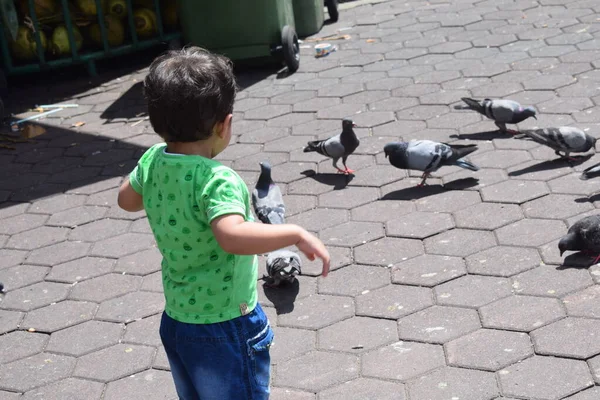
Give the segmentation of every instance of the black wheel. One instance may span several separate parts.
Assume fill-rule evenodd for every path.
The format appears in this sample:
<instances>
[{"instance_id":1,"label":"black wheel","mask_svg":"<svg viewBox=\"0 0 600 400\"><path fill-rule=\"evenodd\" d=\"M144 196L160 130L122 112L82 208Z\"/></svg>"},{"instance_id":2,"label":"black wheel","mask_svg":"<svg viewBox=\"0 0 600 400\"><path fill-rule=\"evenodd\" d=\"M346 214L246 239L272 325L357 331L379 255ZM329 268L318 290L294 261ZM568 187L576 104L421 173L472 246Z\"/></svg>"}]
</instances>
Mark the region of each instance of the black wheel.
<instances>
[{"instance_id":1,"label":"black wheel","mask_svg":"<svg viewBox=\"0 0 600 400\"><path fill-rule=\"evenodd\" d=\"M294 29L287 25L282 28L282 48L284 61L290 73L296 72L299 67L300 59L299 45L298 41L298 37Z\"/></svg>"},{"instance_id":2,"label":"black wheel","mask_svg":"<svg viewBox=\"0 0 600 400\"><path fill-rule=\"evenodd\" d=\"M337 22L339 17L338 6L338 0L325 0L325 3L327 7L330 19L333 22Z\"/></svg>"}]
</instances>

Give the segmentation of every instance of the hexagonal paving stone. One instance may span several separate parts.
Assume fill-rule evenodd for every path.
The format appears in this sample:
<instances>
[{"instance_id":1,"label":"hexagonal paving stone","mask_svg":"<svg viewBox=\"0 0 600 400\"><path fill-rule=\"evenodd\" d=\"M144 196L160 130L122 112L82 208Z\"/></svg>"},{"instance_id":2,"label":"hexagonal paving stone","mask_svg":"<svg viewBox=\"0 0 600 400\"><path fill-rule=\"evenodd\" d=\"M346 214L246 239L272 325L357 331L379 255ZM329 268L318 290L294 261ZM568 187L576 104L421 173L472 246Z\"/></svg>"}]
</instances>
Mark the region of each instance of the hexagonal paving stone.
<instances>
[{"instance_id":1,"label":"hexagonal paving stone","mask_svg":"<svg viewBox=\"0 0 600 400\"><path fill-rule=\"evenodd\" d=\"M586 270L578 269L568 269L564 270L554 266L541 266L536 268L522 273L513 277L513 287L516 293L528 295L539 296L561 297L569 293L591 286L593 282L590 275Z\"/></svg>"},{"instance_id":2,"label":"hexagonal paving stone","mask_svg":"<svg viewBox=\"0 0 600 400\"><path fill-rule=\"evenodd\" d=\"M115 264L115 260L92 257L86 257L75 260L66 263L53 266L50 272L45 280L61 282L73 283L109 273L113 270Z\"/></svg>"},{"instance_id":3,"label":"hexagonal paving stone","mask_svg":"<svg viewBox=\"0 0 600 400\"><path fill-rule=\"evenodd\" d=\"M25 250L31 250L61 242L65 240L69 231L67 228L61 228L42 226L28 231L13 235L7 243L6 247Z\"/></svg>"},{"instance_id":4,"label":"hexagonal paving stone","mask_svg":"<svg viewBox=\"0 0 600 400\"><path fill-rule=\"evenodd\" d=\"M533 268L540 265L541 261L539 254L535 249L503 246L498 246L472 255L466 258L467 266L467 270L471 273L480 275L484 275L508 277Z\"/></svg>"},{"instance_id":5,"label":"hexagonal paving stone","mask_svg":"<svg viewBox=\"0 0 600 400\"><path fill-rule=\"evenodd\" d=\"M489 232L460 229L454 229L429 238L425 239L424 243L426 252L432 254L438 254L454 256L460 256L464 257L496 245L496 241L494 237L493 233Z\"/></svg>"},{"instance_id":6,"label":"hexagonal paving stone","mask_svg":"<svg viewBox=\"0 0 600 400\"><path fill-rule=\"evenodd\" d=\"M162 316L162 313L160 313L131 323L127 325L125 334L122 341L131 343L157 347L162 344L159 333L159 329Z\"/></svg>"},{"instance_id":7,"label":"hexagonal paving stone","mask_svg":"<svg viewBox=\"0 0 600 400\"><path fill-rule=\"evenodd\" d=\"M354 355L337 353L329 353L318 351L314 351L297 358L278 364L276 373L273 380L274 384L297 388L312 391L319 391L332 386L358 377L360 366L358 358Z\"/></svg>"},{"instance_id":8,"label":"hexagonal paving stone","mask_svg":"<svg viewBox=\"0 0 600 400\"><path fill-rule=\"evenodd\" d=\"M398 336L396 324L392 321L362 317L353 317L320 330L318 333L318 347L323 350L351 352L352 353L359 353L394 342L398 341ZM377 332L376 336L372 332Z\"/></svg>"},{"instance_id":9,"label":"hexagonal paving stone","mask_svg":"<svg viewBox=\"0 0 600 400\"><path fill-rule=\"evenodd\" d=\"M359 398L365 400L405 400L404 384L384 381L366 378L360 378L342 384L338 386L325 390L319 393L320 400L345 400L351 398Z\"/></svg>"},{"instance_id":10,"label":"hexagonal paving stone","mask_svg":"<svg viewBox=\"0 0 600 400\"><path fill-rule=\"evenodd\" d=\"M4 334L18 329L19 325L23 318L24 314L20 312L1 310L0 308L0 334Z\"/></svg>"},{"instance_id":11,"label":"hexagonal paving stone","mask_svg":"<svg viewBox=\"0 0 600 400\"><path fill-rule=\"evenodd\" d=\"M97 304L93 303L66 300L37 309L28 313L21 326L29 329L33 327L36 331L45 332L53 332L92 319L97 309Z\"/></svg>"},{"instance_id":12,"label":"hexagonal paving stone","mask_svg":"<svg viewBox=\"0 0 600 400\"><path fill-rule=\"evenodd\" d=\"M105 382L113 381L132 374L142 371L150 366L154 357L156 350L154 347L126 344L119 344L85 355L79 358L75 369L72 376L98 380Z\"/></svg>"},{"instance_id":13,"label":"hexagonal paving stone","mask_svg":"<svg viewBox=\"0 0 600 400\"><path fill-rule=\"evenodd\" d=\"M436 195L424 197L416 201L417 211L433 212L454 212L474 204L481 202L479 194L475 192L455 191L448 191Z\"/></svg>"},{"instance_id":14,"label":"hexagonal paving stone","mask_svg":"<svg viewBox=\"0 0 600 400\"><path fill-rule=\"evenodd\" d=\"M583 391L573 396L567 398L566 400L594 400L598 398L600 398L600 387L597 386Z\"/></svg>"},{"instance_id":15,"label":"hexagonal paving stone","mask_svg":"<svg viewBox=\"0 0 600 400\"><path fill-rule=\"evenodd\" d=\"M563 300L569 316L574 316L594 318L600 318L600 304L597 299L600 298L600 286L596 285L577 292L565 297Z\"/></svg>"},{"instance_id":16,"label":"hexagonal paving stone","mask_svg":"<svg viewBox=\"0 0 600 400\"><path fill-rule=\"evenodd\" d=\"M525 219L500 228L496 232L498 240L501 245L529 246L534 247L540 246L564 235L566 228L564 222L556 220L545 220L541 219L537 220Z\"/></svg>"},{"instance_id":17,"label":"hexagonal paving stone","mask_svg":"<svg viewBox=\"0 0 600 400\"><path fill-rule=\"evenodd\" d=\"M384 236L383 227L380 223L359 222L351 221L320 231L319 235L325 244L337 246L352 247L380 238Z\"/></svg>"},{"instance_id":18,"label":"hexagonal paving stone","mask_svg":"<svg viewBox=\"0 0 600 400\"><path fill-rule=\"evenodd\" d=\"M472 333L452 341L446 344L446 349L449 365L453 366L491 371L496 371L509 365L526 358L533 354L533 347L528 335L524 333L511 332L486 329L480 329Z\"/></svg>"},{"instance_id":19,"label":"hexagonal paving stone","mask_svg":"<svg viewBox=\"0 0 600 400\"><path fill-rule=\"evenodd\" d=\"M44 225L44 224L48 217L45 215L25 214L21 214L8 218L4 218L2 222L3 222L0 228L0 234L12 235Z\"/></svg>"},{"instance_id":20,"label":"hexagonal paving stone","mask_svg":"<svg viewBox=\"0 0 600 400\"><path fill-rule=\"evenodd\" d=\"M558 399L575 393L593 384L592 378L585 362L581 361L550 357L535 356L499 371L498 376L504 395L528 398Z\"/></svg>"},{"instance_id":21,"label":"hexagonal paving stone","mask_svg":"<svg viewBox=\"0 0 600 400\"><path fill-rule=\"evenodd\" d=\"M461 258L457 257L430 255L426 254L398 264L392 269L392 282L397 283L410 285L425 286L431 287L466 274L464 262Z\"/></svg>"},{"instance_id":22,"label":"hexagonal paving stone","mask_svg":"<svg viewBox=\"0 0 600 400\"><path fill-rule=\"evenodd\" d=\"M83 257L87 254L91 244L82 242L63 242L38 249L31 252L27 258L28 263L52 266Z\"/></svg>"},{"instance_id":23,"label":"hexagonal paving stone","mask_svg":"<svg viewBox=\"0 0 600 400\"><path fill-rule=\"evenodd\" d=\"M316 209L301 213L287 219L286 222L297 224L304 227L309 230L315 232L340 224L348 220L348 214L346 210L341 210L321 208Z\"/></svg>"},{"instance_id":24,"label":"hexagonal paving stone","mask_svg":"<svg viewBox=\"0 0 600 400\"><path fill-rule=\"evenodd\" d=\"M347 296L355 296L374 289L388 285L390 281L389 269L375 266L357 265L350 265L341 269L331 272L326 278L318 277L318 292L321 294L329 294Z\"/></svg>"},{"instance_id":25,"label":"hexagonal paving stone","mask_svg":"<svg viewBox=\"0 0 600 400\"><path fill-rule=\"evenodd\" d=\"M151 369L113 382L108 383L104 396L104 400L120 400L124 398L131 400L145 400L154 397L166 399L177 398L172 376L170 372Z\"/></svg>"},{"instance_id":26,"label":"hexagonal paving stone","mask_svg":"<svg viewBox=\"0 0 600 400\"><path fill-rule=\"evenodd\" d=\"M118 343L122 335L124 327L120 324L98 321L88 321L81 324L53 333L50 338L47 348L48 351L70 355L77 357L109 346Z\"/></svg>"},{"instance_id":27,"label":"hexagonal paving stone","mask_svg":"<svg viewBox=\"0 0 600 400\"><path fill-rule=\"evenodd\" d=\"M420 241L408 239L390 238L384 238L359 246L354 249L355 259L358 263L379 265L388 266L423 254L423 247Z\"/></svg>"},{"instance_id":28,"label":"hexagonal paving stone","mask_svg":"<svg viewBox=\"0 0 600 400\"><path fill-rule=\"evenodd\" d=\"M28 212L32 213L51 214L57 213L67 209L74 208L82 205L86 202L87 196L83 196L70 194L59 194L54 196L42 199L39 199L34 202L29 209Z\"/></svg>"},{"instance_id":29,"label":"hexagonal paving stone","mask_svg":"<svg viewBox=\"0 0 600 400\"><path fill-rule=\"evenodd\" d=\"M350 209L365 204L373 202L379 198L379 190L376 188L365 188L353 187L342 191L340 190L319 195L318 202L320 207L341 208Z\"/></svg>"},{"instance_id":30,"label":"hexagonal paving stone","mask_svg":"<svg viewBox=\"0 0 600 400\"><path fill-rule=\"evenodd\" d=\"M352 220L359 221L384 222L415 211L415 208L413 204L409 202L397 201L377 201L352 209L351 214Z\"/></svg>"},{"instance_id":31,"label":"hexagonal paving stone","mask_svg":"<svg viewBox=\"0 0 600 400\"><path fill-rule=\"evenodd\" d=\"M588 364L593 377L597 384L600 383L600 356L595 357L588 360Z\"/></svg>"},{"instance_id":32,"label":"hexagonal paving stone","mask_svg":"<svg viewBox=\"0 0 600 400\"><path fill-rule=\"evenodd\" d=\"M40 388L34 389L24 394L22 400L35 400L39 399L52 400L56 400L71 399L76 400L80 399L93 400L100 400L104 389L103 383L75 378L68 378Z\"/></svg>"},{"instance_id":33,"label":"hexagonal paving stone","mask_svg":"<svg viewBox=\"0 0 600 400\"><path fill-rule=\"evenodd\" d=\"M330 247L329 250L331 261L330 270L333 271L348 265L352 264L352 251L350 248L336 247ZM311 261L306 258L303 253L299 253L302 260L302 271L303 275L312 276L319 276L322 272L322 262L318 259Z\"/></svg>"},{"instance_id":34,"label":"hexagonal paving stone","mask_svg":"<svg viewBox=\"0 0 600 400\"><path fill-rule=\"evenodd\" d=\"M0 249L0 270L5 268L14 266L21 263L24 260L27 253L26 251L16 250Z\"/></svg>"},{"instance_id":35,"label":"hexagonal paving stone","mask_svg":"<svg viewBox=\"0 0 600 400\"><path fill-rule=\"evenodd\" d=\"M504 278L471 275L467 275L435 287L434 291L437 303L443 305L450 305L477 308L501 298L510 296L512 292L509 280Z\"/></svg>"},{"instance_id":36,"label":"hexagonal paving stone","mask_svg":"<svg viewBox=\"0 0 600 400\"><path fill-rule=\"evenodd\" d=\"M131 224L129 221L105 218L101 220L95 221L88 224L82 225L72 230L69 236L71 240L78 240L92 242L99 241L113 236L117 236L127 232L128 229Z\"/></svg>"},{"instance_id":37,"label":"hexagonal paving stone","mask_svg":"<svg viewBox=\"0 0 600 400\"><path fill-rule=\"evenodd\" d=\"M354 313L354 305L352 299L346 297L318 295L313 295L306 298L295 301L294 313L282 314L278 315L278 326L296 327L307 329L319 329L337 322L351 317Z\"/></svg>"},{"instance_id":38,"label":"hexagonal paving stone","mask_svg":"<svg viewBox=\"0 0 600 400\"><path fill-rule=\"evenodd\" d=\"M309 352L315 350L316 337L317 333L315 331L293 328L277 327L273 327L275 338L270 348L271 362L274 365L300 356Z\"/></svg>"},{"instance_id":39,"label":"hexagonal paving stone","mask_svg":"<svg viewBox=\"0 0 600 400\"><path fill-rule=\"evenodd\" d=\"M123 296L106 301L101 304L95 319L105 320L115 322L129 322L137 319L146 317L164 311L164 295L160 293L140 292L129 293Z\"/></svg>"},{"instance_id":40,"label":"hexagonal paving stone","mask_svg":"<svg viewBox=\"0 0 600 400\"><path fill-rule=\"evenodd\" d=\"M547 186L544 182L534 181L525 181L512 179L507 181L502 182L486 187L481 190L481 195L484 201L491 202L508 203L521 204L539 197L541 197L549 193L549 190Z\"/></svg>"},{"instance_id":41,"label":"hexagonal paving stone","mask_svg":"<svg viewBox=\"0 0 600 400\"><path fill-rule=\"evenodd\" d=\"M89 255L102 256L114 258L119 258L155 246L155 240L152 234L128 233L110 238L95 243Z\"/></svg>"},{"instance_id":42,"label":"hexagonal paving stone","mask_svg":"<svg viewBox=\"0 0 600 400\"><path fill-rule=\"evenodd\" d=\"M71 357L47 353L40 353L33 356L9 363L0 365L0 388L13 391L24 392L36 387L51 383L65 378L69 376L72 370L76 360Z\"/></svg>"},{"instance_id":43,"label":"hexagonal paving stone","mask_svg":"<svg viewBox=\"0 0 600 400\"><path fill-rule=\"evenodd\" d=\"M443 400L457 398L463 400L476 400L491 399L500 393L493 373L487 372L450 367L445 367L416 379L408 385L408 392L411 397L416 399Z\"/></svg>"},{"instance_id":44,"label":"hexagonal paving stone","mask_svg":"<svg viewBox=\"0 0 600 400\"><path fill-rule=\"evenodd\" d=\"M36 284L12 291L8 292L0 305L2 308L28 311L48 305L65 299L68 294L70 285L47 282L41 282Z\"/></svg>"},{"instance_id":45,"label":"hexagonal paving stone","mask_svg":"<svg viewBox=\"0 0 600 400\"><path fill-rule=\"evenodd\" d=\"M478 314L475 310L454 307L434 306L400 319L398 322L399 335L402 340L412 340L433 343L444 343L478 329L481 327Z\"/></svg>"},{"instance_id":46,"label":"hexagonal paving stone","mask_svg":"<svg viewBox=\"0 0 600 400\"><path fill-rule=\"evenodd\" d=\"M114 271L130 274L139 275L147 275L155 272L161 269L162 256L157 248L150 248L150 249L124 257L119 259L115 267Z\"/></svg>"},{"instance_id":47,"label":"hexagonal paving stone","mask_svg":"<svg viewBox=\"0 0 600 400\"><path fill-rule=\"evenodd\" d=\"M454 215L457 227L462 228L482 229L493 230L508 224L519 220L523 218L523 213L518 205L508 204L486 203L480 203L456 212Z\"/></svg>"},{"instance_id":48,"label":"hexagonal paving stone","mask_svg":"<svg viewBox=\"0 0 600 400\"><path fill-rule=\"evenodd\" d=\"M0 282L2 282L4 286L4 290L7 291L13 290L43 281L50 268L46 267L27 265L22 265L24 264L4 269L0 269Z\"/></svg>"},{"instance_id":49,"label":"hexagonal paving stone","mask_svg":"<svg viewBox=\"0 0 600 400\"><path fill-rule=\"evenodd\" d=\"M415 212L386 222L386 230L389 235L402 237L423 239L436 234L454 228L454 223L450 214L440 213Z\"/></svg>"},{"instance_id":50,"label":"hexagonal paving stone","mask_svg":"<svg viewBox=\"0 0 600 400\"><path fill-rule=\"evenodd\" d=\"M396 319L433 305L432 293L430 289L392 284L365 294L362 294L356 298L356 315L380 318Z\"/></svg>"},{"instance_id":51,"label":"hexagonal paving stone","mask_svg":"<svg viewBox=\"0 0 600 400\"><path fill-rule=\"evenodd\" d=\"M42 351L48 342L49 336L44 334L32 333L24 331L16 331L0 336L0 345L3 350L0 354L0 364L6 364L18 359L24 358L33 355Z\"/></svg>"},{"instance_id":52,"label":"hexagonal paving stone","mask_svg":"<svg viewBox=\"0 0 600 400\"><path fill-rule=\"evenodd\" d=\"M91 301L99 303L112 298L123 295L130 292L135 292L140 286L142 278L138 276L127 275L112 273L82 282L74 286L71 293L70 298L74 299Z\"/></svg>"},{"instance_id":53,"label":"hexagonal paving stone","mask_svg":"<svg viewBox=\"0 0 600 400\"><path fill-rule=\"evenodd\" d=\"M593 319L568 317L536 330L531 333L531 335L537 354L582 359L586 359L600 353L600 345L596 337L596 333L600 327L600 321Z\"/></svg>"},{"instance_id":54,"label":"hexagonal paving stone","mask_svg":"<svg viewBox=\"0 0 600 400\"><path fill-rule=\"evenodd\" d=\"M271 396L273 399L288 400L316 400L316 394L312 393L284 388L275 387L271 387Z\"/></svg>"},{"instance_id":55,"label":"hexagonal paving stone","mask_svg":"<svg viewBox=\"0 0 600 400\"><path fill-rule=\"evenodd\" d=\"M598 190L597 186L593 185L593 180L579 180L580 173L575 173L568 175L549 181L548 184L552 192L556 193L575 194L585 195L590 196L597 192Z\"/></svg>"},{"instance_id":56,"label":"hexagonal paving stone","mask_svg":"<svg viewBox=\"0 0 600 400\"><path fill-rule=\"evenodd\" d=\"M429 371L445 365L443 350L441 346L437 345L399 341L388 346L369 352L363 356L362 369L363 376L395 380L406 381L423 374Z\"/></svg>"},{"instance_id":57,"label":"hexagonal paving stone","mask_svg":"<svg viewBox=\"0 0 600 400\"><path fill-rule=\"evenodd\" d=\"M96 206L82 206L75 208L66 210L52 215L46 224L52 226L76 227L102 218L107 212L109 208Z\"/></svg>"},{"instance_id":58,"label":"hexagonal paving stone","mask_svg":"<svg viewBox=\"0 0 600 400\"><path fill-rule=\"evenodd\" d=\"M546 298L527 296L511 296L485 306L480 309L482 323L484 327L528 332L545 325L565 317L565 313L563 308L557 299Z\"/></svg>"},{"instance_id":59,"label":"hexagonal paving stone","mask_svg":"<svg viewBox=\"0 0 600 400\"><path fill-rule=\"evenodd\" d=\"M580 196L567 195L551 194L524 204L523 203L522 207L527 217L532 218L564 219L586 212L595 208L589 203L576 201Z\"/></svg>"}]
</instances>

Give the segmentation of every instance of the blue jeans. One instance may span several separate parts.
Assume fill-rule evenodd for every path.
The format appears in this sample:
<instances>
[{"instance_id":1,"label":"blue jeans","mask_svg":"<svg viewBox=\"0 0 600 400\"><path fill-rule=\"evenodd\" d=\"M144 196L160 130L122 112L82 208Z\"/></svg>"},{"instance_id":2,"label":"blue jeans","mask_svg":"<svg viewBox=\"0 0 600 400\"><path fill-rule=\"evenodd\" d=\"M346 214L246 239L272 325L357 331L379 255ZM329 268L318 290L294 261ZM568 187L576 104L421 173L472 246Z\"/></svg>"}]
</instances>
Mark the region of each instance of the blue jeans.
<instances>
[{"instance_id":1,"label":"blue jeans","mask_svg":"<svg viewBox=\"0 0 600 400\"><path fill-rule=\"evenodd\" d=\"M210 324L190 324L176 321L163 312L160 329L160 335L167 355L178 396L182 400L268 400L270 391L270 359L269 348L273 339L273 332L261 307L258 303L254 310L248 314L225 322Z\"/></svg>"}]
</instances>

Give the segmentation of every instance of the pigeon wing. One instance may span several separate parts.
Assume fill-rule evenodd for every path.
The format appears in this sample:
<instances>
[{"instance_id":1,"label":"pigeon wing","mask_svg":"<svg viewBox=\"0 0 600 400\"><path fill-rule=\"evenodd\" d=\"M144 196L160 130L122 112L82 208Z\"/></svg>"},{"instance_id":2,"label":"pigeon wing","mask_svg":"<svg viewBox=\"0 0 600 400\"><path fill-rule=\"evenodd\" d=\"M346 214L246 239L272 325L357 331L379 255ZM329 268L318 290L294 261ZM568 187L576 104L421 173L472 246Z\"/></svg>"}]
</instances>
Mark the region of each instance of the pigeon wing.
<instances>
[{"instance_id":1,"label":"pigeon wing","mask_svg":"<svg viewBox=\"0 0 600 400\"><path fill-rule=\"evenodd\" d=\"M445 145L435 142L427 140L419 140L417 141L411 141L408 146L407 151L408 168L411 169L421 171L434 171L438 169L442 160Z\"/></svg>"}]
</instances>

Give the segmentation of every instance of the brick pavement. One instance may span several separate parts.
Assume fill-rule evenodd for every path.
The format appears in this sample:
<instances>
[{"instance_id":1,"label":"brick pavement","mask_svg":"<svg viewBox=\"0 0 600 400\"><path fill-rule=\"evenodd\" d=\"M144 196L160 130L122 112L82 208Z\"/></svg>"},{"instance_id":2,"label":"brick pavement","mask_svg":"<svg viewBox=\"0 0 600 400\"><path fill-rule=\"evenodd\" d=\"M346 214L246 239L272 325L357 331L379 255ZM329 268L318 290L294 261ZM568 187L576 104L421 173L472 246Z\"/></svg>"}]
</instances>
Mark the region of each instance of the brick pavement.
<instances>
[{"instance_id":1,"label":"brick pavement","mask_svg":"<svg viewBox=\"0 0 600 400\"><path fill-rule=\"evenodd\" d=\"M555 159L553 152L531 142L499 135L492 123L476 114L451 109L461 96L506 96L539 109L539 121L528 120L519 127L574 125L600 137L600 6L597 0L561 0L437 1L389 1L342 11L339 23L325 27L320 35L342 32L352 39L338 42L339 50L324 59L313 59L311 48L304 48L299 72L283 79L256 71L240 73L241 90L235 112L235 143L218 158L240 171L250 187L256 182L260 160L271 160L274 177L286 195L289 219L317 233L330 246L334 270L327 279L318 278L319 264L307 262L299 282L286 290L260 290L260 296L277 334L273 349L273 400L348 399L444 400L541 399L597 400L600 396L600 305L600 269L587 258L569 256L564 267L555 244L570 224L599 207L600 180L580 181L577 174L597 158L572 167ZM159 256L143 213L129 214L116 208L116 188L145 148L157 141L146 120L134 126L144 109L139 87L146 69L104 77L100 86L91 86L84 80L23 91L14 97L27 105L60 99L81 104L45 120L48 134L0 153L0 277L8 292L0 307L0 399L174 399L174 391L157 331L162 307ZM393 169L382 154L383 144L399 138L478 142L480 148L470 159L483 168L477 173L444 167L425 188L414 188L418 174ZM334 174L329 160L301 152L304 142L340 131L340 118L350 116L360 125L361 146L348 164L357 171L353 180ZM87 122L80 128L70 127L76 121Z\"/></svg>"}]
</instances>

